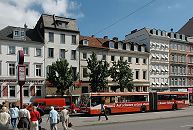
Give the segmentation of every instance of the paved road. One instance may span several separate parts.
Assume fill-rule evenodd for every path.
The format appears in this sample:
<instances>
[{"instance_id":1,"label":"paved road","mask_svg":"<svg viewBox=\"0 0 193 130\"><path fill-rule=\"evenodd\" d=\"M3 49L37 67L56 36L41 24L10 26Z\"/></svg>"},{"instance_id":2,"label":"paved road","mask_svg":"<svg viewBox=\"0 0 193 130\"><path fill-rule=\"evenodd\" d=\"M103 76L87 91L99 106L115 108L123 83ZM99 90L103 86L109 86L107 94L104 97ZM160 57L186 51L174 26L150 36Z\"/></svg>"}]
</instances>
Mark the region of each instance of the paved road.
<instances>
[{"instance_id":1,"label":"paved road","mask_svg":"<svg viewBox=\"0 0 193 130\"><path fill-rule=\"evenodd\" d=\"M106 124L94 126L86 126L73 128L76 130L191 130L191 129L193 130L193 115L192 117L188 116L189 117L182 117L166 119L158 119L154 120L140 121L134 122L120 123Z\"/></svg>"},{"instance_id":2,"label":"paved road","mask_svg":"<svg viewBox=\"0 0 193 130\"><path fill-rule=\"evenodd\" d=\"M73 129L77 130L85 127L88 126L88 128L100 127L102 125L114 124L121 123L136 122L142 121L143 123L144 119L146 121L150 120L150 123L152 120L159 119L169 119L176 118L189 117L193 119L193 107L189 107L182 110L172 111L153 112L141 113L125 114L117 115L113 115L109 116L109 120L106 121L104 117L102 117L102 121L98 121L98 117L97 116L91 117L71 117L70 119L73 125ZM47 115L45 115L43 121L42 126L47 130L49 130L49 123L46 123L46 121ZM61 122L58 126L59 130L62 130ZM128 127L127 125L126 128ZM157 130L156 128L155 130Z\"/></svg>"}]
</instances>

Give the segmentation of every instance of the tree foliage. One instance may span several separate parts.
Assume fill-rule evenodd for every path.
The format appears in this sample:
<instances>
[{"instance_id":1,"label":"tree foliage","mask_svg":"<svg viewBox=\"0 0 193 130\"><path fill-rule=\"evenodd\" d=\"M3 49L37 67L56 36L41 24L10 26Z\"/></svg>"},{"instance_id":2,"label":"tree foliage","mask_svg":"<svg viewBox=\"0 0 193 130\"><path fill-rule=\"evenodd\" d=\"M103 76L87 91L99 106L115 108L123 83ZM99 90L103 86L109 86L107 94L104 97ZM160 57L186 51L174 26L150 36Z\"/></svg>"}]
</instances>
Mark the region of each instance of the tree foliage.
<instances>
[{"instance_id":1,"label":"tree foliage","mask_svg":"<svg viewBox=\"0 0 193 130\"><path fill-rule=\"evenodd\" d=\"M87 65L88 63L87 67L90 71L89 75L89 79L91 88L91 91L94 92L104 91L107 87L108 81L107 82L107 78L109 75L109 69L108 71L109 64L105 61L100 60L99 62L97 59L97 57L95 53L92 53L92 54L89 59L88 57Z\"/></svg>"},{"instance_id":2,"label":"tree foliage","mask_svg":"<svg viewBox=\"0 0 193 130\"><path fill-rule=\"evenodd\" d=\"M51 82L54 87L57 87L57 91L56 92L62 95L64 95L68 90L69 92L69 88L73 85L73 78L72 67L68 67L69 65L69 64L66 59L60 59L53 63L52 64L50 67L48 74L47 80Z\"/></svg>"},{"instance_id":3,"label":"tree foliage","mask_svg":"<svg viewBox=\"0 0 193 130\"><path fill-rule=\"evenodd\" d=\"M113 87L112 88L113 91L116 91L116 89L120 89L121 92L123 92L125 87L126 89L127 87L128 91L131 91L133 87L133 82L132 84L133 79L133 75L130 68L129 67L128 63L127 61L119 60L117 61L119 62L113 62L113 66L110 69L110 75L113 80L113 81L118 83L118 85Z\"/></svg>"}]
</instances>

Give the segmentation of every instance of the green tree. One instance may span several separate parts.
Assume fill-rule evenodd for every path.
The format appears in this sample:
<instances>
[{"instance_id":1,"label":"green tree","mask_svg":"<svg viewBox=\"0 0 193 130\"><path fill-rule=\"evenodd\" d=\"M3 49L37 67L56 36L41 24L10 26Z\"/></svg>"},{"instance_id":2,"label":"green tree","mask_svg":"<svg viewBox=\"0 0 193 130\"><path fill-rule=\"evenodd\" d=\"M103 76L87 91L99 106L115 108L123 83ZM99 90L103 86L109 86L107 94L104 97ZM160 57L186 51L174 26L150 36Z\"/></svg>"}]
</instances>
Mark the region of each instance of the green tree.
<instances>
[{"instance_id":1,"label":"green tree","mask_svg":"<svg viewBox=\"0 0 193 130\"><path fill-rule=\"evenodd\" d=\"M61 59L51 64L53 65L50 66L50 70L48 74L47 80L51 82L54 87L57 87L57 89L56 93L63 95L68 92L69 92L69 88L73 85L73 78L72 67L68 67L69 65L69 64L66 59Z\"/></svg>"},{"instance_id":2,"label":"green tree","mask_svg":"<svg viewBox=\"0 0 193 130\"><path fill-rule=\"evenodd\" d=\"M107 78L109 75L109 69L108 71L109 64L105 61L101 61L103 60L98 61L95 53L93 52L91 56L90 57L89 59L88 57L87 65L88 63L87 67L90 71L89 75L89 79L92 93L93 92L96 92L103 91L107 88L107 84L108 84Z\"/></svg>"},{"instance_id":3,"label":"green tree","mask_svg":"<svg viewBox=\"0 0 193 130\"><path fill-rule=\"evenodd\" d=\"M133 79L133 75L127 61L119 60L117 61L119 62L113 62L113 66L110 69L110 75L113 80L113 81L118 83L118 85L113 87L112 88L113 91L116 91L116 89L120 89L121 92L123 92L125 87L126 89L127 87L128 91L131 91L133 88L133 82L132 84Z\"/></svg>"}]
</instances>

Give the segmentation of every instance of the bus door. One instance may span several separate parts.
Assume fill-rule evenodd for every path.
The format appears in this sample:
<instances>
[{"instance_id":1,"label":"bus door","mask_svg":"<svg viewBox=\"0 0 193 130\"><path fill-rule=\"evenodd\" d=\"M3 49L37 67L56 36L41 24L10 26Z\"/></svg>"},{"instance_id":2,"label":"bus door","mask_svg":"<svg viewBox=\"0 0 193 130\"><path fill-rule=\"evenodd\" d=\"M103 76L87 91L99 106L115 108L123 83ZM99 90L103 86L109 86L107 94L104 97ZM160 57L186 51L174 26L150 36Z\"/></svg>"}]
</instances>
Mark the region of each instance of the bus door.
<instances>
[{"instance_id":1,"label":"bus door","mask_svg":"<svg viewBox=\"0 0 193 130\"><path fill-rule=\"evenodd\" d=\"M157 99L158 101L157 96L157 92L149 92L149 103L150 111L157 111L157 103L158 105Z\"/></svg>"}]
</instances>

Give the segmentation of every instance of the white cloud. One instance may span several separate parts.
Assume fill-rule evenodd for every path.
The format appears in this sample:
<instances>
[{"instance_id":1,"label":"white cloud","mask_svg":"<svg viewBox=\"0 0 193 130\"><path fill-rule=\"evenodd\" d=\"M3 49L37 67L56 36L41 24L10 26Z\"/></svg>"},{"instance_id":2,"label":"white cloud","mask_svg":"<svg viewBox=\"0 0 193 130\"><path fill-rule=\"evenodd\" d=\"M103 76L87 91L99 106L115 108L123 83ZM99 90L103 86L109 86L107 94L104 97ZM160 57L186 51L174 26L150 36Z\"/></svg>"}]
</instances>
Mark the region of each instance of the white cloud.
<instances>
[{"instance_id":1,"label":"white cloud","mask_svg":"<svg viewBox=\"0 0 193 130\"><path fill-rule=\"evenodd\" d=\"M78 11L81 7L81 5L76 2L68 0L1 0L0 3L0 12L0 29L1 29L9 25L12 26L16 26L23 27L23 26L25 23L29 26L27 27L33 28L35 25L41 14L42 13L51 14L55 14L55 15L68 17L79 18L84 16L82 12ZM78 13L72 13L76 11Z\"/></svg>"}]
</instances>

